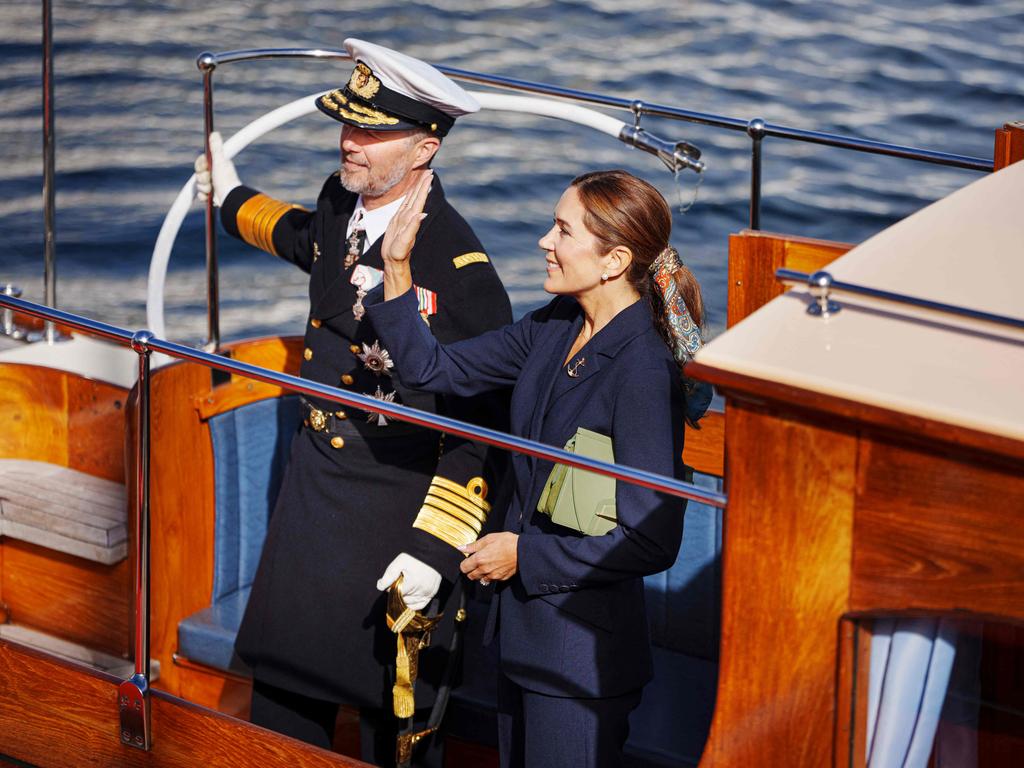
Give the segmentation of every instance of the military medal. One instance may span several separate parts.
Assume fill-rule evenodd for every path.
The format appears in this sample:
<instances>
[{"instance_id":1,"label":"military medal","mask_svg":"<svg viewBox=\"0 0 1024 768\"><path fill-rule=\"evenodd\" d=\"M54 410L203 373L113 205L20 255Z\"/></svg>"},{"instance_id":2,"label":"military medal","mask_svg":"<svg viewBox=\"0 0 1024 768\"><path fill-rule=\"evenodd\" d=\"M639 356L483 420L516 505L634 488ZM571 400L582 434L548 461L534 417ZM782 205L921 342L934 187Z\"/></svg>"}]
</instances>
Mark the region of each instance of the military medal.
<instances>
[{"instance_id":1,"label":"military medal","mask_svg":"<svg viewBox=\"0 0 1024 768\"><path fill-rule=\"evenodd\" d=\"M358 260L361 254L363 236L365 232L363 229L356 227L348 237L346 241L347 249L343 264L345 269L352 267L354 263Z\"/></svg>"},{"instance_id":2,"label":"military medal","mask_svg":"<svg viewBox=\"0 0 1024 768\"><path fill-rule=\"evenodd\" d=\"M361 360L365 368L379 376L383 375L392 376L391 369L395 366L387 350L380 346L379 340L375 340L372 346L362 343L362 353L357 353L357 357Z\"/></svg>"},{"instance_id":3,"label":"military medal","mask_svg":"<svg viewBox=\"0 0 1024 768\"><path fill-rule=\"evenodd\" d=\"M373 396L376 399L386 403L394 403L396 394L395 391L384 393L380 385L378 385ZM376 423L377 426L383 427L388 425L388 421L383 414L370 412L367 416L368 423Z\"/></svg>"},{"instance_id":4,"label":"military medal","mask_svg":"<svg viewBox=\"0 0 1024 768\"><path fill-rule=\"evenodd\" d=\"M346 239L346 253L343 264L345 269L351 268L355 262L359 259L365 239L365 230L362 224L364 213L363 209L359 208L354 215L351 222L351 232Z\"/></svg>"},{"instance_id":5,"label":"military medal","mask_svg":"<svg viewBox=\"0 0 1024 768\"><path fill-rule=\"evenodd\" d=\"M362 302L368 292L361 287L357 289L356 296L356 300L352 308L353 315L355 320L359 321L365 316L365 308Z\"/></svg>"}]
</instances>

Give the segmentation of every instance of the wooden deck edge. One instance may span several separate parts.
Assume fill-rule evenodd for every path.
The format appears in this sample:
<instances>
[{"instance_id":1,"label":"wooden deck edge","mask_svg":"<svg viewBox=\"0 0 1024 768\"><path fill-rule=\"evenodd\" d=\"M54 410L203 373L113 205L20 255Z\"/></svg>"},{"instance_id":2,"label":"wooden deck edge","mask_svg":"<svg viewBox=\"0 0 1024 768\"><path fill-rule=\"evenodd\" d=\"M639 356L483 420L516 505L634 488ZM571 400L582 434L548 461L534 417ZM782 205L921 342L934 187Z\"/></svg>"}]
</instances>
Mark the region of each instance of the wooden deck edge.
<instances>
[{"instance_id":1,"label":"wooden deck edge","mask_svg":"<svg viewBox=\"0 0 1024 768\"><path fill-rule=\"evenodd\" d=\"M60 660L14 643L0 640L0 732L3 736L2 754L44 768L64 768L70 765L166 766L221 766L258 765L270 768L290 768L295 765L360 768L367 765L357 760L322 750L154 690L151 695L153 748L148 752L124 746L120 743L117 702L118 678L69 662Z\"/></svg>"}]
</instances>

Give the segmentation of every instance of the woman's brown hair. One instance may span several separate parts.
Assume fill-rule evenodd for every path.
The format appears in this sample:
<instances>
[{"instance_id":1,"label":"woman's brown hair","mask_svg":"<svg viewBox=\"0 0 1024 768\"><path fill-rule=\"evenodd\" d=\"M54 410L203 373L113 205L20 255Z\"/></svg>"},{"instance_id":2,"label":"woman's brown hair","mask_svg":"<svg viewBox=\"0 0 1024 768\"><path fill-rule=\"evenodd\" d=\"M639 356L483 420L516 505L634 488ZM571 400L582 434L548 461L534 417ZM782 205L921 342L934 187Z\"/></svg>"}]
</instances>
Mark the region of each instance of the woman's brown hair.
<instances>
[{"instance_id":1,"label":"woman's brown hair","mask_svg":"<svg viewBox=\"0 0 1024 768\"><path fill-rule=\"evenodd\" d=\"M617 246L626 246L632 253L632 262L625 276L628 281L649 303L656 328L671 350L675 347L665 314L665 303L652 277L651 267L655 260L668 249L672 221L671 210L661 193L649 183L623 170L608 170L587 173L575 178L571 184L576 190L584 210L584 225L597 241L602 252L606 253ZM673 275L678 290L695 324L703 328L704 308L699 283L687 267L680 264Z\"/></svg>"}]
</instances>

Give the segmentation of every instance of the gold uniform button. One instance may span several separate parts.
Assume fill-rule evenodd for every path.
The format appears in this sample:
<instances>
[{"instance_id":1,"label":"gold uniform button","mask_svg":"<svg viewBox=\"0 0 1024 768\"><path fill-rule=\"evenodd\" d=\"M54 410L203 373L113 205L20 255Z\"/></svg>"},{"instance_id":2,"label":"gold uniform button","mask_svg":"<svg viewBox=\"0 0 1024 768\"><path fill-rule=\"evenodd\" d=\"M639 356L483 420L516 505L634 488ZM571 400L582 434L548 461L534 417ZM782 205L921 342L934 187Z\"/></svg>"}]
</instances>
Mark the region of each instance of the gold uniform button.
<instances>
[{"instance_id":1,"label":"gold uniform button","mask_svg":"<svg viewBox=\"0 0 1024 768\"><path fill-rule=\"evenodd\" d=\"M336 449L341 449L344 445L344 439L339 436L334 436L330 442L332 447Z\"/></svg>"},{"instance_id":2,"label":"gold uniform button","mask_svg":"<svg viewBox=\"0 0 1024 768\"><path fill-rule=\"evenodd\" d=\"M320 328L322 324L321 320L313 317L310 321L310 325L315 329Z\"/></svg>"},{"instance_id":3,"label":"gold uniform button","mask_svg":"<svg viewBox=\"0 0 1024 768\"><path fill-rule=\"evenodd\" d=\"M341 378L342 383L348 386L353 384L354 378L349 374L344 374Z\"/></svg>"},{"instance_id":4,"label":"gold uniform button","mask_svg":"<svg viewBox=\"0 0 1024 768\"><path fill-rule=\"evenodd\" d=\"M308 361L312 359L313 355L313 351L309 348L305 348L303 355L305 360Z\"/></svg>"},{"instance_id":5,"label":"gold uniform button","mask_svg":"<svg viewBox=\"0 0 1024 768\"><path fill-rule=\"evenodd\" d=\"M340 410L335 413L335 416L339 419L343 420L347 419L347 414L342 410Z\"/></svg>"},{"instance_id":6,"label":"gold uniform button","mask_svg":"<svg viewBox=\"0 0 1024 768\"><path fill-rule=\"evenodd\" d=\"M358 344L354 344L350 346L350 350L353 354L357 354L361 352L361 348Z\"/></svg>"}]
</instances>

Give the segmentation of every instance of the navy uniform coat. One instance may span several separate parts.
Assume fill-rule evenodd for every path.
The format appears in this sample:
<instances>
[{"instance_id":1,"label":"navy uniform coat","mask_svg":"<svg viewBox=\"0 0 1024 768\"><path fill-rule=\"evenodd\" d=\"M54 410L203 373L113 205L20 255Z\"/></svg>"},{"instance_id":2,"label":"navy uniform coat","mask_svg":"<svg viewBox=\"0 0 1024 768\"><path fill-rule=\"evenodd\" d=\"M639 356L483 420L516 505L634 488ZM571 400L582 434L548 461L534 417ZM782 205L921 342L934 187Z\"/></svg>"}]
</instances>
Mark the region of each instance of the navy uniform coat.
<instances>
[{"instance_id":1,"label":"navy uniform coat","mask_svg":"<svg viewBox=\"0 0 1024 768\"><path fill-rule=\"evenodd\" d=\"M654 326L646 301L640 300L620 312L575 355L569 366L584 358L572 378L563 363L583 323L583 312L574 298L560 297L514 324L455 344L440 345L417 323L411 291L395 300L372 304L368 313L378 333L395 355L397 371L405 384L429 391L469 395L512 384L511 432L561 448L580 426L612 437L616 462L681 478L685 406L678 368ZM681 542L685 501L620 481L616 483L617 527L603 536L586 536L554 524L535 508L553 464L516 453L513 458L514 490L503 528L518 533L518 574L499 586L489 622L489 635L498 622L502 671L523 688L554 696L608 697L639 689L653 676L642 577L672 566Z\"/></svg>"},{"instance_id":2,"label":"navy uniform coat","mask_svg":"<svg viewBox=\"0 0 1024 768\"><path fill-rule=\"evenodd\" d=\"M480 446L396 421L380 427L376 416L325 401L315 405L330 414L334 436L303 427L296 435L235 648L260 680L316 699L390 708L396 644L384 621L384 596L375 583L392 559L403 550L435 567L447 580L442 597L456 580L462 555L450 544L413 526L435 475L464 486L472 477L485 477L485 452ZM310 314L306 326L302 377L465 419L493 424L481 410L490 404L457 397L440 397L404 388L391 376L372 370L357 356L378 341L369 322L353 316L356 288L350 281L355 266L345 269L346 227L358 196L343 189L336 173L326 181L313 212L272 199L244 186L232 191L222 205L222 223L232 234L285 259L309 273ZM502 284L470 227L446 200L436 176L415 252L414 284L437 294L435 311L426 315L429 327L415 311L416 324L445 343L473 336L511 321L511 308ZM418 706L428 705L445 660L450 620L435 635L433 646L421 656L421 682L416 688ZM355 263L382 270L379 239ZM342 437L343 446L332 445L332 438Z\"/></svg>"}]
</instances>

